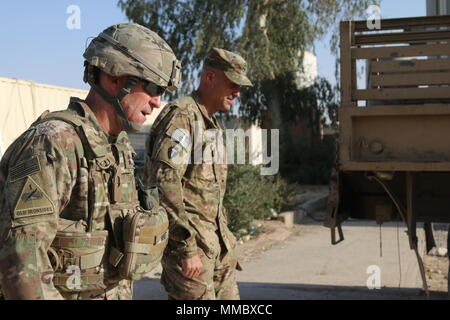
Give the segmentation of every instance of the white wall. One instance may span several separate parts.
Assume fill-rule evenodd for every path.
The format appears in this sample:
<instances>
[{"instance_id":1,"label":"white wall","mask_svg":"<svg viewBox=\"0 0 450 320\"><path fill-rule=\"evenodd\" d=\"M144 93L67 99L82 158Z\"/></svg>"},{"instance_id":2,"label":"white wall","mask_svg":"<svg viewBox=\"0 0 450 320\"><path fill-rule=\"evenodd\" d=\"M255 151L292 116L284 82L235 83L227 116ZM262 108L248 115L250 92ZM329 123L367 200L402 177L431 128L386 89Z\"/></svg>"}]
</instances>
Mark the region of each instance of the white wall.
<instances>
[{"instance_id":1,"label":"white wall","mask_svg":"<svg viewBox=\"0 0 450 320\"><path fill-rule=\"evenodd\" d=\"M304 55L302 65L302 70L296 72L296 84L298 89L306 88L312 86L316 80L318 75L317 58L313 52L308 51L304 51Z\"/></svg>"},{"instance_id":2,"label":"white wall","mask_svg":"<svg viewBox=\"0 0 450 320\"><path fill-rule=\"evenodd\" d=\"M0 77L0 156L12 142L34 122L38 116L42 114L45 110L53 111L66 109L71 96L75 96L84 99L87 95L88 91L36 83L31 81L9 78Z\"/></svg>"},{"instance_id":3,"label":"white wall","mask_svg":"<svg viewBox=\"0 0 450 320\"><path fill-rule=\"evenodd\" d=\"M54 111L66 109L72 96L82 99L86 98L88 91L43 84L25 80L0 77L0 159L9 145L22 133L46 110ZM145 139L151 125L167 103L162 101L162 107L153 110L151 115L147 117L147 119L141 135L130 136L135 147L142 148L145 144Z\"/></svg>"},{"instance_id":4,"label":"white wall","mask_svg":"<svg viewBox=\"0 0 450 320\"><path fill-rule=\"evenodd\" d=\"M1 159L4 153L2 138L1 131L0 133L0 159Z\"/></svg>"},{"instance_id":5,"label":"white wall","mask_svg":"<svg viewBox=\"0 0 450 320\"><path fill-rule=\"evenodd\" d=\"M66 109L71 96L75 96L84 99L89 91L36 83L31 81L9 78L4 78L0 77L0 159L9 145L22 133L46 110L53 111ZM137 151L142 151L145 147L145 142L151 126L156 118L166 105L166 102L162 102L162 106L157 109L153 109L152 114L148 116L141 132L137 134L130 134L130 140ZM251 147L250 153L255 155L253 164L258 164L262 163L262 132L260 128L253 124L249 129L248 127L244 130L250 130ZM238 128L242 126L239 124L235 124L229 128Z\"/></svg>"}]
</instances>

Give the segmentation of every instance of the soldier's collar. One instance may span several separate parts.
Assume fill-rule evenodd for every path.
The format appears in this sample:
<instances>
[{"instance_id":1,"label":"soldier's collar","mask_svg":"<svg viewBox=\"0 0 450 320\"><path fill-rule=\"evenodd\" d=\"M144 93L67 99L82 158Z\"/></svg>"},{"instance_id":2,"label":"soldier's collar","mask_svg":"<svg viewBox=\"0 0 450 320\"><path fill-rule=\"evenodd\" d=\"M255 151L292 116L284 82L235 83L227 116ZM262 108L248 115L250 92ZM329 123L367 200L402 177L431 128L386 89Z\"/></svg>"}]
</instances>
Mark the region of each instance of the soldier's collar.
<instances>
[{"instance_id":1,"label":"soldier's collar","mask_svg":"<svg viewBox=\"0 0 450 320\"><path fill-rule=\"evenodd\" d=\"M70 100L69 109L70 109L76 112L81 116L91 122L95 130L102 133L107 140L109 144L113 144L119 147L117 149L123 149L122 144L124 145L128 141L128 136L126 132L122 131L116 136L110 135L103 130L100 125L94 113L85 101L80 99L76 97L71 97Z\"/></svg>"},{"instance_id":2,"label":"soldier's collar","mask_svg":"<svg viewBox=\"0 0 450 320\"><path fill-rule=\"evenodd\" d=\"M198 93L198 91L194 91L191 95L200 111L205 119L212 123L213 127L217 127L217 121L215 121L215 117L214 114L209 114L201 100L200 96Z\"/></svg>"},{"instance_id":3,"label":"soldier's collar","mask_svg":"<svg viewBox=\"0 0 450 320\"><path fill-rule=\"evenodd\" d=\"M103 132L97 119L94 113L85 101L76 97L71 97L70 99L70 103L68 108L75 111L76 112L81 116L89 120L93 125L96 130L101 131Z\"/></svg>"}]
</instances>

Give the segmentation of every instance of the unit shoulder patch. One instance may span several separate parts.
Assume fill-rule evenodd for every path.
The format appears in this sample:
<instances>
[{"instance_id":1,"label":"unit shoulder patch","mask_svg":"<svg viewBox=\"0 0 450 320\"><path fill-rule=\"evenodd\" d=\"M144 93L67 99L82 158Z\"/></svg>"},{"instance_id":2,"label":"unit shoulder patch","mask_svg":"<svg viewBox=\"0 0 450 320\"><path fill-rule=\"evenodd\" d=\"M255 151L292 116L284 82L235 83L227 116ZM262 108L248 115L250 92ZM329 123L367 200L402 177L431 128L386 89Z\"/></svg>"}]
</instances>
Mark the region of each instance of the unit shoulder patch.
<instances>
[{"instance_id":1,"label":"unit shoulder patch","mask_svg":"<svg viewBox=\"0 0 450 320\"><path fill-rule=\"evenodd\" d=\"M14 219L46 215L54 213L55 209L53 204L49 197L45 193L32 177L28 176L27 180L21 192L18 200L14 210Z\"/></svg>"}]
</instances>

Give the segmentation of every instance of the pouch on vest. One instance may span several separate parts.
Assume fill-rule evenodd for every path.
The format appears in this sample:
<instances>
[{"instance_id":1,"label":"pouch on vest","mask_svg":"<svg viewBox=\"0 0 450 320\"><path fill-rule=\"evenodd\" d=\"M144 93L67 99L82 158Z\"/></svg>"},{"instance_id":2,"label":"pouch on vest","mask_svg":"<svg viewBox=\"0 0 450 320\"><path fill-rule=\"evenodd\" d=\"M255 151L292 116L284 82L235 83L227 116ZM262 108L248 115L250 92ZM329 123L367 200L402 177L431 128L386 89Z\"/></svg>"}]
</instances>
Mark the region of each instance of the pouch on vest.
<instances>
[{"instance_id":1,"label":"pouch on vest","mask_svg":"<svg viewBox=\"0 0 450 320\"><path fill-rule=\"evenodd\" d=\"M121 278L131 280L137 280L143 277L147 273L154 269L161 260L163 253L168 241L168 228L169 224L166 211L160 206L156 205L150 210L146 210L138 206L133 213L126 215L122 222L122 240L120 252L114 249L115 253L111 255L110 261L117 269Z\"/></svg>"},{"instance_id":2,"label":"pouch on vest","mask_svg":"<svg viewBox=\"0 0 450 320\"><path fill-rule=\"evenodd\" d=\"M53 283L57 289L66 292L77 292L95 290L102 290L106 288L104 284L104 271L103 266L105 254L105 246L108 240L108 233L105 229L104 231L95 231L90 233L82 232L64 232L58 231L52 243L48 253L54 272Z\"/></svg>"},{"instance_id":3,"label":"pouch on vest","mask_svg":"<svg viewBox=\"0 0 450 320\"><path fill-rule=\"evenodd\" d=\"M145 209L146 210L150 210L156 206L158 206L160 202L159 195L159 191L157 187L149 187L145 186L139 178L136 178L136 184L138 193L138 197L141 207Z\"/></svg>"}]
</instances>

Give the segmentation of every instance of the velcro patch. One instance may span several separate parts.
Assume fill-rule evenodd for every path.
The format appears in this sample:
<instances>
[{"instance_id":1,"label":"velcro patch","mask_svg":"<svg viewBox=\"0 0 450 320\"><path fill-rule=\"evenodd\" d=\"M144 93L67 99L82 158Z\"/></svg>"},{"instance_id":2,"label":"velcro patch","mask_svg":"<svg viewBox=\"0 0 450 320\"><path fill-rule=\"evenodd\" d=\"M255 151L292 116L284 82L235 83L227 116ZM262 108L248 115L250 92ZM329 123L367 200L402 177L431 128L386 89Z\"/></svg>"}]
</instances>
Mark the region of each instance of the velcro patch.
<instances>
[{"instance_id":1,"label":"velcro patch","mask_svg":"<svg viewBox=\"0 0 450 320\"><path fill-rule=\"evenodd\" d=\"M182 130L181 129L177 129L172 133L172 137L171 137L173 141L177 142L187 151L190 144L190 139L189 135Z\"/></svg>"},{"instance_id":2,"label":"velcro patch","mask_svg":"<svg viewBox=\"0 0 450 320\"><path fill-rule=\"evenodd\" d=\"M29 176L22 190L14 210L14 219L44 215L53 214L55 210L52 202L39 185Z\"/></svg>"},{"instance_id":3,"label":"velcro patch","mask_svg":"<svg viewBox=\"0 0 450 320\"><path fill-rule=\"evenodd\" d=\"M39 160L37 156L34 156L28 160L23 161L18 164L12 168L11 168L9 172L10 180L12 182L20 179L40 171L41 170Z\"/></svg>"}]
</instances>

